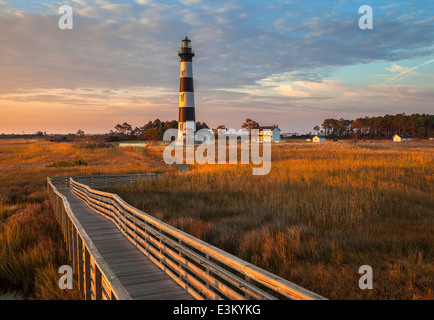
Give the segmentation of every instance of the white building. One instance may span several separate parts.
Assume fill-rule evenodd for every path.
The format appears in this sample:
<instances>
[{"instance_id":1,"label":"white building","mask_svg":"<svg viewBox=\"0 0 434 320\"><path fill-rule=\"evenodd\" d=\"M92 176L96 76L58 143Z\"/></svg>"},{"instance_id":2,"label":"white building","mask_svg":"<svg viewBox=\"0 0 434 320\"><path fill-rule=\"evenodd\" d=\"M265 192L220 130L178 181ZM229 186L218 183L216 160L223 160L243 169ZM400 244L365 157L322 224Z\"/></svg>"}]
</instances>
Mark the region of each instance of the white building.
<instances>
[{"instance_id":1,"label":"white building","mask_svg":"<svg viewBox=\"0 0 434 320\"><path fill-rule=\"evenodd\" d=\"M277 143L280 142L280 133L281 131L277 124L272 126L263 126L259 127L259 142L273 142Z\"/></svg>"},{"instance_id":2,"label":"white building","mask_svg":"<svg viewBox=\"0 0 434 320\"><path fill-rule=\"evenodd\" d=\"M321 142L325 142L325 137L315 136L312 138L312 142L317 142L315 143Z\"/></svg>"}]
</instances>

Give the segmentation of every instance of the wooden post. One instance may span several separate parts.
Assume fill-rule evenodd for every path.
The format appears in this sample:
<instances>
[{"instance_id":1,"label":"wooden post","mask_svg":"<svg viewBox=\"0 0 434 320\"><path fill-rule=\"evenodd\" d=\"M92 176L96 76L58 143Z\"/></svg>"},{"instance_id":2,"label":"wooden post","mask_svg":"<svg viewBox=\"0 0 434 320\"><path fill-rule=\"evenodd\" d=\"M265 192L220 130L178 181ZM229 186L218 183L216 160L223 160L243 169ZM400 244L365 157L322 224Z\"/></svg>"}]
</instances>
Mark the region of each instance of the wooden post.
<instances>
[{"instance_id":1,"label":"wooden post","mask_svg":"<svg viewBox=\"0 0 434 320\"><path fill-rule=\"evenodd\" d=\"M187 268L180 262L179 261L179 266L181 270L185 270ZM185 255L182 253L180 249L178 249L179 253L178 253L180 257L185 259ZM182 280L181 281L185 282L185 279L184 278L180 273L178 277ZM178 242L181 246L182 244L182 243L181 239L178 238Z\"/></svg>"},{"instance_id":2,"label":"wooden post","mask_svg":"<svg viewBox=\"0 0 434 320\"><path fill-rule=\"evenodd\" d=\"M126 217L126 212L123 208L122 212L123 220L123 225L125 236L127 236L127 232Z\"/></svg>"},{"instance_id":3,"label":"wooden post","mask_svg":"<svg viewBox=\"0 0 434 320\"><path fill-rule=\"evenodd\" d=\"M94 275L94 286L95 300L102 300L102 285L101 281L102 281L101 277L101 273L98 266L94 263L93 265Z\"/></svg>"},{"instance_id":4,"label":"wooden post","mask_svg":"<svg viewBox=\"0 0 434 320\"><path fill-rule=\"evenodd\" d=\"M210 272L208 266L205 266L206 270L206 272L209 276L210 274ZM205 256L208 261L210 261L210 257L209 254L206 254ZM210 286L208 281L206 281L206 288L210 289Z\"/></svg>"},{"instance_id":5,"label":"wooden post","mask_svg":"<svg viewBox=\"0 0 434 320\"><path fill-rule=\"evenodd\" d=\"M71 221L69 220L68 219L69 225L68 231L69 233L69 254L71 263L73 264L74 260L73 257L74 249L73 232L73 225Z\"/></svg>"},{"instance_id":6,"label":"wooden post","mask_svg":"<svg viewBox=\"0 0 434 320\"><path fill-rule=\"evenodd\" d=\"M245 299L247 300L251 300L252 298L246 291L245 293ZM250 278L246 275L245 276L245 280L248 282L250 282Z\"/></svg>"},{"instance_id":7,"label":"wooden post","mask_svg":"<svg viewBox=\"0 0 434 320\"><path fill-rule=\"evenodd\" d=\"M90 256L89 252L87 248L84 248L84 289L85 299L87 300L91 300L91 279L90 260Z\"/></svg>"},{"instance_id":8,"label":"wooden post","mask_svg":"<svg viewBox=\"0 0 434 320\"><path fill-rule=\"evenodd\" d=\"M137 227L136 220L134 220L134 243L137 248Z\"/></svg>"},{"instance_id":9,"label":"wooden post","mask_svg":"<svg viewBox=\"0 0 434 320\"><path fill-rule=\"evenodd\" d=\"M67 252L69 248L68 239L68 229L67 222L64 214L63 217L63 226L62 230L64 235L64 239L66 246L65 250L66 248Z\"/></svg>"},{"instance_id":10,"label":"wooden post","mask_svg":"<svg viewBox=\"0 0 434 320\"><path fill-rule=\"evenodd\" d=\"M73 272L74 274L78 274L78 253L77 232L74 225L72 225L72 240L73 258Z\"/></svg>"},{"instance_id":11,"label":"wooden post","mask_svg":"<svg viewBox=\"0 0 434 320\"><path fill-rule=\"evenodd\" d=\"M77 236L77 244L78 264L78 271L77 276L80 290L84 292L84 285L83 278L84 280L83 263L83 243L81 238L79 237L81 236Z\"/></svg>"},{"instance_id":12,"label":"wooden post","mask_svg":"<svg viewBox=\"0 0 434 320\"><path fill-rule=\"evenodd\" d=\"M71 223L69 219L67 221L67 247L69 259L70 263L73 260L72 255L72 246Z\"/></svg>"}]
</instances>

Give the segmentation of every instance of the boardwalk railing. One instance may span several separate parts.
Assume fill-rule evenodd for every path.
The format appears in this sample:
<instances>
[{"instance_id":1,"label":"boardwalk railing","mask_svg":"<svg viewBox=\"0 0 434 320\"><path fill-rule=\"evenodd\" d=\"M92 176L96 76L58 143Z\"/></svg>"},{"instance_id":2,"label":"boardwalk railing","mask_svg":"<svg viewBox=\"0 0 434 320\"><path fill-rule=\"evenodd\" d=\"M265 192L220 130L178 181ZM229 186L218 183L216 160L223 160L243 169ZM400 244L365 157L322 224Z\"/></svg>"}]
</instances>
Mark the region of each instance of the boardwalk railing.
<instances>
[{"instance_id":1,"label":"boardwalk railing","mask_svg":"<svg viewBox=\"0 0 434 320\"><path fill-rule=\"evenodd\" d=\"M87 300L129 300L132 298L120 282L114 273L103 259L71 209L68 201L65 196L58 192L56 187L48 177L48 188L49 196L54 212L56 218L61 228L69 255L69 260L72 261L74 274L77 278L79 288L83 292ZM57 186L65 187L63 183L54 179Z\"/></svg>"},{"instance_id":2,"label":"boardwalk railing","mask_svg":"<svg viewBox=\"0 0 434 320\"><path fill-rule=\"evenodd\" d=\"M175 228L128 204L117 195L93 189L89 185L100 188L132 181L127 179L123 176L85 176L87 177L53 178L58 186L70 188L73 194L83 201L93 210L113 222L117 227L132 243L181 286L197 299L230 299L234 300L255 299L283 299L320 300L325 298L249 263ZM134 181L156 179L160 176L144 175ZM105 280L111 270L101 270ZM49 178L49 187L56 188ZM123 298L114 292L115 298ZM108 290L113 292L108 283Z\"/></svg>"},{"instance_id":3,"label":"boardwalk railing","mask_svg":"<svg viewBox=\"0 0 434 320\"><path fill-rule=\"evenodd\" d=\"M57 176L48 178L56 188L70 188L70 178L72 178L77 182L84 183L92 188L105 189L117 186L139 182L139 181L154 180L163 178L165 176L163 174L149 173L144 174L130 174L108 175L93 175L71 176Z\"/></svg>"}]
</instances>

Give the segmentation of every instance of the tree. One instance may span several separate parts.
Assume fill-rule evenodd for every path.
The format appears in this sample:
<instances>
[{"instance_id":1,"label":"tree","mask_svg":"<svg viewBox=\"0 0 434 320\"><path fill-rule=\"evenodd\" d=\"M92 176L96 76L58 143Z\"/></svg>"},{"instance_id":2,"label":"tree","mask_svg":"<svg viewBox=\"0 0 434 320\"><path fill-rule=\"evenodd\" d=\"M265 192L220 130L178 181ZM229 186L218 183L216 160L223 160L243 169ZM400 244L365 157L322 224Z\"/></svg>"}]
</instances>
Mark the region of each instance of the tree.
<instances>
[{"instance_id":1,"label":"tree","mask_svg":"<svg viewBox=\"0 0 434 320\"><path fill-rule=\"evenodd\" d=\"M401 134L411 134L415 137L426 138L434 135L432 128L434 127L434 115L418 114L407 115L404 113L394 115L389 115L359 118L355 120L346 120L342 118L338 120L330 118L324 120L322 126L326 135L332 137L348 137L352 134L354 138L364 137L374 139L379 139L384 138L388 139L396 133Z\"/></svg>"},{"instance_id":2,"label":"tree","mask_svg":"<svg viewBox=\"0 0 434 320\"><path fill-rule=\"evenodd\" d=\"M120 134L124 134L127 135L131 134L132 130L133 130L131 125L125 122L122 125L118 124L115 127L116 133Z\"/></svg>"},{"instance_id":3,"label":"tree","mask_svg":"<svg viewBox=\"0 0 434 320\"><path fill-rule=\"evenodd\" d=\"M164 131L171 129L177 129L178 127L178 121L174 120L170 121L165 121L164 126Z\"/></svg>"},{"instance_id":4,"label":"tree","mask_svg":"<svg viewBox=\"0 0 434 320\"><path fill-rule=\"evenodd\" d=\"M145 140L154 141L160 140L160 132L155 128L150 128L146 129L143 136Z\"/></svg>"},{"instance_id":5,"label":"tree","mask_svg":"<svg viewBox=\"0 0 434 320\"><path fill-rule=\"evenodd\" d=\"M84 137L85 135L84 131L80 129L79 129L76 134L77 137Z\"/></svg>"},{"instance_id":6,"label":"tree","mask_svg":"<svg viewBox=\"0 0 434 320\"><path fill-rule=\"evenodd\" d=\"M131 131L131 135L135 137L140 137L143 133L141 129L137 127L135 127L135 129Z\"/></svg>"},{"instance_id":7,"label":"tree","mask_svg":"<svg viewBox=\"0 0 434 320\"><path fill-rule=\"evenodd\" d=\"M198 131L202 129L209 129L208 125L204 122L203 123L199 122L196 122L196 131Z\"/></svg>"},{"instance_id":8,"label":"tree","mask_svg":"<svg viewBox=\"0 0 434 320\"><path fill-rule=\"evenodd\" d=\"M155 119L152 124L152 127L156 129L159 133L162 133L163 132L164 124L160 119Z\"/></svg>"},{"instance_id":9,"label":"tree","mask_svg":"<svg viewBox=\"0 0 434 320\"><path fill-rule=\"evenodd\" d=\"M361 118L359 118L357 119L352 121L353 131L354 136L356 140L360 138L362 133L362 131L363 123Z\"/></svg>"},{"instance_id":10,"label":"tree","mask_svg":"<svg viewBox=\"0 0 434 320\"><path fill-rule=\"evenodd\" d=\"M250 133L252 129L259 129L259 123L255 121L250 118L246 119L246 120L240 128L247 129Z\"/></svg>"},{"instance_id":11,"label":"tree","mask_svg":"<svg viewBox=\"0 0 434 320\"><path fill-rule=\"evenodd\" d=\"M336 121L335 119L330 119L328 118L323 121L322 127L324 131L325 136L329 136L329 135L333 134L334 128L335 127L334 124Z\"/></svg>"}]
</instances>

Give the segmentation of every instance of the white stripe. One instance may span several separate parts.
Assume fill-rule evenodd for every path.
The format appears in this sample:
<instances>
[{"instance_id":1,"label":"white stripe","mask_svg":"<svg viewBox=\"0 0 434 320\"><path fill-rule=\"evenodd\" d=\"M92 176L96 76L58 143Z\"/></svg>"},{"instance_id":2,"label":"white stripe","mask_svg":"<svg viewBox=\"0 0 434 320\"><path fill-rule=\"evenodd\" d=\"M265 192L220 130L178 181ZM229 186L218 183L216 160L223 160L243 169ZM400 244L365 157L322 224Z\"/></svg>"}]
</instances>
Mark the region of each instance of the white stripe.
<instances>
[{"instance_id":1,"label":"white stripe","mask_svg":"<svg viewBox=\"0 0 434 320\"><path fill-rule=\"evenodd\" d=\"M182 138L185 133L187 129L188 128L193 129L194 132L196 132L196 125L194 121L187 121L185 122L179 122L178 125L178 139Z\"/></svg>"},{"instance_id":2,"label":"white stripe","mask_svg":"<svg viewBox=\"0 0 434 320\"><path fill-rule=\"evenodd\" d=\"M190 128L194 130L195 132L196 130L195 122L193 121L187 121L185 122L186 124L186 128Z\"/></svg>"},{"instance_id":3,"label":"white stripe","mask_svg":"<svg viewBox=\"0 0 434 320\"><path fill-rule=\"evenodd\" d=\"M193 107L195 106L194 99L194 92L181 92L179 95L179 107Z\"/></svg>"},{"instance_id":4,"label":"white stripe","mask_svg":"<svg viewBox=\"0 0 434 320\"><path fill-rule=\"evenodd\" d=\"M192 62L188 61L182 61L181 64L180 78L184 77L188 77L193 78L193 71Z\"/></svg>"}]
</instances>

